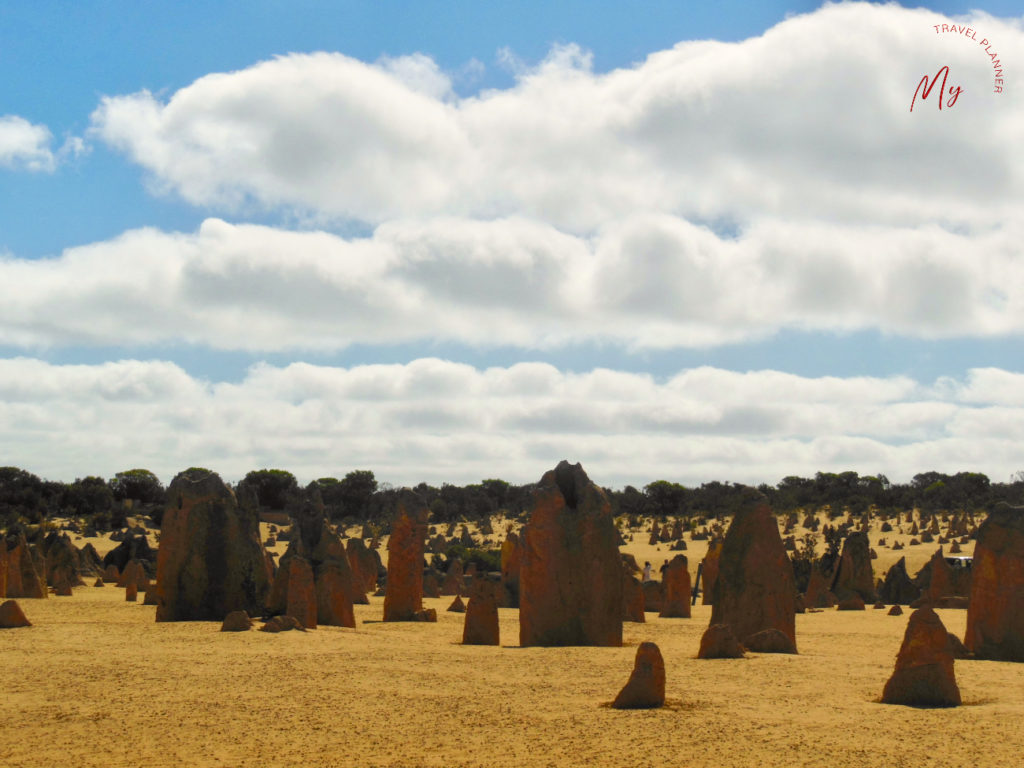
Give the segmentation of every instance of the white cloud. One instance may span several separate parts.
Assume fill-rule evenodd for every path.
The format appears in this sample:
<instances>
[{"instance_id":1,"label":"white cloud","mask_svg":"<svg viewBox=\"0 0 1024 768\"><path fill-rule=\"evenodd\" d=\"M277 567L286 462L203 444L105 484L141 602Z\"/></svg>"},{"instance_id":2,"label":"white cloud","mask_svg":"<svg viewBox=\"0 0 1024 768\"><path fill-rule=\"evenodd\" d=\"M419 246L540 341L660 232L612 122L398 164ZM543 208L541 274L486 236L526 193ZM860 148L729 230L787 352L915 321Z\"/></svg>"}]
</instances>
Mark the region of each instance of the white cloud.
<instances>
[{"instance_id":1,"label":"white cloud","mask_svg":"<svg viewBox=\"0 0 1024 768\"><path fill-rule=\"evenodd\" d=\"M232 207L246 200L378 224L395 218L446 215L476 218L525 216L577 233L593 232L606 221L644 212L741 222L764 216L907 225L930 223L976 227L994 226L1020 212L1024 195L1024 111L1017 87L994 95L992 62L979 45L962 37L935 35L932 24L949 20L928 10L845 2L787 19L758 37L736 43L693 41L654 54L631 68L595 74L588 53L573 45L554 48L546 60L531 68L506 51L500 58L517 73L514 87L454 98L449 77L422 53L366 64L339 54L288 55L237 72L205 76L163 102L148 92L105 98L93 116L94 132L150 171L157 183L194 203ZM909 112L916 83L943 63L965 90L957 106L938 111L935 95ZM1021 24L975 13L966 17L1005 54L1006 77L1013 80L1013 51L1024 50Z\"/></svg>"},{"instance_id":2,"label":"white cloud","mask_svg":"<svg viewBox=\"0 0 1024 768\"><path fill-rule=\"evenodd\" d=\"M784 328L841 332L869 329L928 338L1011 335L1024 332L1024 296L1015 286L1024 285L1023 230L1018 222L984 234L956 234L932 225L916 228L863 227L769 221L755 222L731 240L672 216L647 214L608 222L592 237L578 237L531 220L514 218L486 222L451 218L389 222L364 239L348 239L322 232L295 232L209 219L192 235L148 229L130 231L112 240L69 249L55 259L27 260L0 256L0 343L18 347L187 343L253 351L337 350L354 343L375 344L445 341L482 346L552 347L579 342L608 342L633 349L705 346L761 337Z\"/></svg>"},{"instance_id":3,"label":"white cloud","mask_svg":"<svg viewBox=\"0 0 1024 768\"><path fill-rule=\"evenodd\" d=\"M19 115L0 116L0 168L23 168L30 171L52 172L56 166L56 159L50 149L52 135L46 126L31 123Z\"/></svg>"},{"instance_id":4,"label":"white cloud","mask_svg":"<svg viewBox=\"0 0 1024 768\"><path fill-rule=\"evenodd\" d=\"M1018 436L1024 420L1024 408L956 397L942 400L927 386L902 378L805 378L769 371L743 373L707 368L683 371L665 383L645 375L599 369L576 375L539 362L485 369L427 358L400 365L366 365L343 369L298 363L282 367L258 364L237 384L196 380L170 362L128 361L98 365L54 365L28 358L0 359L0 451L31 471L60 480L93 473L109 476L127 467L146 466L166 480L188 465L206 465L235 480L256 467L275 466L289 469L305 480L367 467L391 483L470 482L495 475L516 482L532 482L561 458L581 461L596 481L612 487L666 478L690 484L718 480L774 483L786 475L853 469L905 481L919 471L983 471L998 480L1021 468ZM987 375L1021 376L1007 371L971 371L968 380Z\"/></svg>"}]
</instances>

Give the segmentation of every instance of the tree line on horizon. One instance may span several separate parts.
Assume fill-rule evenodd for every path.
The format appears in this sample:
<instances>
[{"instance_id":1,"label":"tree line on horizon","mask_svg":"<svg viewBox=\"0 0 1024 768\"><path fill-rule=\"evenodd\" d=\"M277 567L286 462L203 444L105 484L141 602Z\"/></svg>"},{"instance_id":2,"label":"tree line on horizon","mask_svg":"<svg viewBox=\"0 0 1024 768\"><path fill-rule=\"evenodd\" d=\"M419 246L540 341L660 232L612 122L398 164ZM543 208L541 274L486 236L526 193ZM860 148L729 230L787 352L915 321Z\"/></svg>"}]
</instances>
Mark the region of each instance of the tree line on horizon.
<instances>
[{"instance_id":1,"label":"tree line on horizon","mask_svg":"<svg viewBox=\"0 0 1024 768\"><path fill-rule=\"evenodd\" d=\"M817 472L813 478L787 476L774 486L763 484L756 487L778 514L798 509L829 509L835 517L845 511L858 515L872 509L884 512L917 508L928 511L983 510L1002 500L1015 505L1024 502L1024 472L1016 472L1009 483L992 482L985 474L973 472L943 473L932 471L917 474L907 483L892 483L883 475L863 475L850 471L838 473ZM126 470L107 480L91 475L69 483L46 480L18 467L0 467L0 528L19 523L37 525L54 517L78 518L98 531L120 529L135 510L144 511L159 525L166 490L154 473L142 468ZM280 469L251 470L236 487L247 484L264 510L287 511L292 500L315 489L323 501L326 514L334 521L386 522L399 489L377 481L372 470L351 470L343 478L321 477L301 489L293 473ZM694 488L666 480L655 480L639 489L629 484L620 490L605 488L616 516L666 518L721 517L733 514L750 496L750 486L713 480ZM515 517L528 509L533 484L517 485L493 478L462 486L445 483L438 487L423 483L413 487L429 506L434 522L478 519L502 510Z\"/></svg>"}]
</instances>

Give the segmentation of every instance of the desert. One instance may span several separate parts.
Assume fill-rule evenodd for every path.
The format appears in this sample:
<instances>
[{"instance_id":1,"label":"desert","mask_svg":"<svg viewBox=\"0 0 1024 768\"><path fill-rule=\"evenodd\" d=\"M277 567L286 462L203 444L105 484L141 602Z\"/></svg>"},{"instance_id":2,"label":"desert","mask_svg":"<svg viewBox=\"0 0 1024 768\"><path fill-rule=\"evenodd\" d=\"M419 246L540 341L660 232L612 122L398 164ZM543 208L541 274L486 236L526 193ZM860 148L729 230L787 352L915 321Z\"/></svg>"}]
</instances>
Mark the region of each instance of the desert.
<instances>
[{"instance_id":1,"label":"desert","mask_svg":"<svg viewBox=\"0 0 1024 768\"><path fill-rule=\"evenodd\" d=\"M70 587L70 596L16 597L32 626L0 630L0 648L5 664L0 763L5 766L225 765L422 766L680 765L691 766L965 766L1014 764L1024 748L1024 734L1006 724L1024 712L1024 668L1018 663L950 655L943 633L963 639L972 618L924 590L899 617L884 602L845 612L834 607L844 568L869 571L876 589L902 556L910 575L943 561L930 544L891 550L922 518L882 535L885 514L845 518L847 543L866 537L870 548L845 547L829 583L832 607L795 607L792 570L776 598L764 573L790 562L783 552L783 532L802 537L809 532L786 515L773 516L762 502L717 523L726 531L724 547L679 524L662 543L667 520L635 519L610 554L598 527L611 522L602 490L566 462L542 478L531 514L522 519L500 515L449 527L453 540L520 539L533 545L524 558L522 604L509 608L502 580L458 565L436 579L437 596L425 596L423 570L429 538L445 534L446 526L430 526L410 490L396 512L400 543L379 532L363 544L381 557L381 584L360 602L349 599L370 585L349 568L344 540L363 540L364 526L330 526L317 517L316 504L297 504L290 526L259 522L257 544L283 561L290 579L295 563L309 557L308 614L291 632L222 631L221 620L158 620L172 593L149 581L138 559L127 562L119 587L108 567ZM667 584L687 582L673 572L683 565L692 584L708 552L720 549L721 565L713 596L739 619L694 596L688 617L646 609L643 622L621 621L621 640L609 635L607 606L587 603L609 590L607 570L594 560L655 564L671 560ZM940 640L926 655L940 654L960 698L959 706L907 706L882 703L898 657L908 659L912 624ZM722 619L738 627L757 613L751 598L770 615L757 620L793 626L798 652L746 652L739 658L697 658L704 633ZM354 619L317 624L316 573L339 555L346 563L330 572L348 586L339 598ZM125 521L158 552L170 550L176 502L169 497L161 531L140 516ZM1019 553L1006 545L1018 514L1003 505L977 539L998 525L999 572L1009 574ZM401 581L392 576L408 620L387 620L387 579L401 558ZM74 547L106 557L124 544L104 535L75 537ZM583 604L586 615L578 635L559 637L559 622ZM638 709L611 706L627 682L643 688ZM228 487L203 476L200 485L245 511ZM652 704L649 678L663 668L663 690ZM583 572L589 589L555 589ZM449 610L453 594L470 605L467 614ZM209 506L204 531L208 538L219 513ZM627 613L621 584L616 594L616 617ZM148 599L125 600L138 580ZM522 636L523 614L532 611L534 631ZM278 612L293 604L287 578ZM978 540L967 536L962 551L972 556ZM256 612L254 624L269 623L270 611ZM182 551L210 550L183 542ZM562 602L548 609L554 590Z\"/></svg>"}]
</instances>

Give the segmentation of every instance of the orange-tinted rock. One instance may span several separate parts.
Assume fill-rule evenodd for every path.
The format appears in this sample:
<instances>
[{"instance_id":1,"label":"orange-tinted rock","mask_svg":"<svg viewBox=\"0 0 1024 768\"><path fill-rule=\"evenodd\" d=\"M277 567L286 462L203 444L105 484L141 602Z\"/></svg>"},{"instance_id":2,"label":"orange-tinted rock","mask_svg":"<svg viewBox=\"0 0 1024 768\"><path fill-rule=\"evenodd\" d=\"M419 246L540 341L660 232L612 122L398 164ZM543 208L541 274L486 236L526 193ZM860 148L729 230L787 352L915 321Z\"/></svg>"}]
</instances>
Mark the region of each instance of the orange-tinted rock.
<instances>
[{"instance_id":1,"label":"orange-tinted rock","mask_svg":"<svg viewBox=\"0 0 1024 768\"><path fill-rule=\"evenodd\" d=\"M103 587L104 585L104 581L102 577L98 577L92 586L97 587Z\"/></svg>"},{"instance_id":2,"label":"orange-tinted rock","mask_svg":"<svg viewBox=\"0 0 1024 768\"><path fill-rule=\"evenodd\" d=\"M933 555L929 562L930 575L927 596L932 603L936 603L943 597L957 594L953 584L953 575L952 570L944 558L941 546Z\"/></svg>"},{"instance_id":3,"label":"orange-tinted rock","mask_svg":"<svg viewBox=\"0 0 1024 768\"><path fill-rule=\"evenodd\" d=\"M872 571L869 540L866 532L855 532L847 536L831 586L831 590L841 602L857 594L863 601L874 603L877 599L874 576Z\"/></svg>"},{"instance_id":4,"label":"orange-tinted rock","mask_svg":"<svg viewBox=\"0 0 1024 768\"><path fill-rule=\"evenodd\" d=\"M474 581L471 595L465 617L463 639L463 645L499 645L499 621L497 600L501 587L500 580L493 580L487 577L476 577Z\"/></svg>"},{"instance_id":5,"label":"orange-tinted rock","mask_svg":"<svg viewBox=\"0 0 1024 768\"><path fill-rule=\"evenodd\" d=\"M443 582L440 589L441 596L450 596L463 594L465 588L463 582L463 568L461 560L454 557L452 561L449 565Z\"/></svg>"},{"instance_id":6,"label":"orange-tinted rock","mask_svg":"<svg viewBox=\"0 0 1024 768\"><path fill-rule=\"evenodd\" d=\"M133 583L144 592L148 587L148 579L143 566L138 560L132 559L126 565L121 573L116 586L123 587L127 587L128 583Z\"/></svg>"},{"instance_id":7,"label":"orange-tinted rock","mask_svg":"<svg viewBox=\"0 0 1024 768\"><path fill-rule=\"evenodd\" d=\"M466 607L461 598L462 596L456 595L454 599L447 609L448 612L465 613L466 611Z\"/></svg>"},{"instance_id":8,"label":"orange-tinted rock","mask_svg":"<svg viewBox=\"0 0 1024 768\"><path fill-rule=\"evenodd\" d=\"M640 580L624 569L623 576L623 620L640 623L645 623L645 611L644 592Z\"/></svg>"},{"instance_id":9,"label":"orange-tinted rock","mask_svg":"<svg viewBox=\"0 0 1024 768\"><path fill-rule=\"evenodd\" d=\"M664 618L690 618L691 585L687 559L684 555L676 555L669 563L663 572L663 580L665 595L661 610L659 615Z\"/></svg>"},{"instance_id":10,"label":"orange-tinted rock","mask_svg":"<svg viewBox=\"0 0 1024 768\"><path fill-rule=\"evenodd\" d=\"M113 564L105 566L103 577L104 583L112 583L116 584L120 578L120 573L118 567Z\"/></svg>"},{"instance_id":11,"label":"orange-tinted rock","mask_svg":"<svg viewBox=\"0 0 1024 768\"><path fill-rule=\"evenodd\" d=\"M807 588L804 594L804 603L806 607L815 608L822 608L827 607L827 599L828 587L827 582L816 561L812 566Z\"/></svg>"},{"instance_id":12,"label":"orange-tinted rock","mask_svg":"<svg viewBox=\"0 0 1024 768\"><path fill-rule=\"evenodd\" d=\"M354 583L356 587L355 592L362 594L362 600L354 599L354 602L359 602L363 604L368 604L365 595L376 590L380 560L379 554L373 550L367 549L362 539L354 538L348 540L346 544L347 557L353 574Z\"/></svg>"},{"instance_id":13,"label":"orange-tinted rock","mask_svg":"<svg viewBox=\"0 0 1024 768\"><path fill-rule=\"evenodd\" d=\"M663 585L660 581L653 581L642 582L642 587L644 598L644 608L645 612L660 612L663 605L663 596L664 594Z\"/></svg>"},{"instance_id":14,"label":"orange-tinted rock","mask_svg":"<svg viewBox=\"0 0 1024 768\"><path fill-rule=\"evenodd\" d=\"M590 645L599 646L620 646L622 642L622 567L610 502L600 487L591 482L581 466L562 461L555 469L547 472L533 492L530 517L522 532L523 556L520 571L520 646Z\"/></svg>"},{"instance_id":15,"label":"orange-tinted rock","mask_svg":"<svg viewBox=\"0 0 1024 768\"><path fill-rule=\"evenodd\" d=\"M129 562L135 560L143 564L145 573L155 573L158 552L151 547L145 534L137 533L131 533L124 536L117 547L105 554L102 562L104 568L110 565L116 566L119 574L118 586L125 587L123 577Z\"/></svg>"},{"instance_id":16,"label":"orange-tinted rock","mask_svg":"<svg viewBox=\"0 0 1024 768\"><path fill-rule=\"evenodd\" d=\"M735 515L724 540L716 583L710 624L729 624L738 637L744 638L766 629L778 629L791 640L795 652L795 583L792 565L783 547L775 517L766 503L751 503Z\"/></svg>"},{"instance_id":17,"label":"orange-tinted rock","mask_svg":"<svg viewBox=\"0 0 1024 768\"><path fill-rule=\"evenodd\" d=\"M1024 662L1024 509L998 504L978 529L972 569L972 579L964 644L979 659Z\"/></svg>"},{"instance_id":18,"label":"orange-tinted rock","mask_svg":"<svg viewBox=\"0 0 1024 768\"><path fill-rule=\"evenodd\" d=\"M288 502L289 512L293 520L292 533L287 550L281 558L267 603L267 612L272 615L283 613L294 617L310 630L320 625L355 627L353 599L361 594L361 585L357 585L345 546L327 521L318 486L312 485L303 490L293 492ZM300 565L292 567L295 560Z\"/></svg>"},{"instance_id":19,"label":"orange-tinted rock","mask_svg":"<svg viewBox=\"0 0 1024 768\"><path fill-rule=\"evenodd\" d=\"M253 625L252 620L245 611L233 611L224 618L220 631L223 632L232 632L247 631L251 629Z\"/></svg>"},{"instance_id":20,"label":"orange-tinted rock","mask_svg":"<svg viewBox=\"0 0 1024 768\"><path fill-rule=\"evenodd\" d=\"M337 558L320 563L315 574L315 586L317 602L317 615L318 623L330 626L342 626L352 628L356 626L352 602L350 597L351 585L351 575Z\"/></svg>"},{"instance_id":21,"label":"orange-tinted rock","mask_svg":"<svg viewBox=\"0 0 1024 768\"><path fill-rule=\"evenodd\" d=\"M412 621L421 622L436 623L437 619L436 609L430 608L424 608L415 612L410 620Z\"/></svg>"},{"instance_id":22,"label":"orange-tinted rock","mask_svg":"<svg viewBox=\"0 0 1024 768\"><path fill-rule=\"evenodd\" d=\"M906 570L905 558L901 557L899 561L890 568L879 591L880 598L890 604L897 604L908 605L920 597L920 590L911 580Z\"/></svg>"},{"instance_id":23,"label":"orange-tinted rock","mask_svg":"<svg viewBox=\"0 0 1024 768\"><path fill-rule=\"evenodd\" d=\"M132 581L127 584L126 588L125 597L126 601L131 602L137 602L137 598L138 590L136 583Z\"/></svg>"},{"instance_id":24,"label":"orange-tinted rock","mask_svg":"<svg viewBox=\"0 0 1024 768\"><path fill-rule=\"evenodd\" d=\"M952 633L947 633L950 652L955 660L972 658L972 654L968 651L960 639Z\"/></svg>"},{"instance_id":25,"label":"orange-tinted rock","mask_svg":"<svg viewBox=\"0 0 1024 768\"><path fill-rule=\"evenodd\" d=\"M57 596L71 596L73 595L71 584L66 581L63 581L54 586L54 594Z\"/></svg>"},{"instance_id":26,"label":"orange-tinted rock","mask_svg":"<svg viewBox=\"0 0 1024 768\"><path fill-rule=\"evenodd\" d=\"M618 709L631 709L656 708L664 705L666 681L664 660L657 645L651 642L642 642L638 647L631 676L626 684L616 697L611 706Z\"/></svg>"},{"instance_id":27,"label":"orange-tinted rock","mask_svg":"<svg viewBox=\"0 0 1024 768\"><path fill-rule=\"evenodd\" d=\"M703 634L698 653L698 658L705 659L732 658L741 658L744 654L743 646L739 642L730 626L721 624L711 624Z\"/></svg>"},{"instance_id":28,"label":"orange-tinted rock","mask_svg":"<svg viewBox=\"0 0 1024 768\"><path fill-rule=\"evenodd\" d=\"M285 613L299 621L305 629L313 629L317 627L318 603L312 567L307 559L299 556L294 556L287 562L288 574L288 586Z\"/></svg>"},{"instance_id":29,"label":"orange-tinted rock","mask_svg":"<svg viewBox=\"0 0 1024 768\"><path fill-rule=\"evenodd\" d=\"M6 597L39 599L48 597L46 586L40 570L37 566L23 531L6 537L7 576Z\"/></svg>"},{"instance_id":30,"label":"orange-tinted rock","mask_svg":"<svg viewBox=\"0 0 1024 768\"><path fill-rule=\"evenodd\" d=\"M388 544L388 565L387 586L384 603L384 621L416 621L416 614L423 609L423 566L425 543L427 532L426 522L428 509L418 494L408 489L403 489L398 497L396 514Z\"/></svg>"},{"instance_id":31,"label":"orange-tinted rock","mask_svg":"<svg viewBox=\"0 0 1024 768\"><path fill-rule=\"evenodd\" d=\"M280 615L270 618L260 629L260 631L273 633L294 630L306 631L305 627L295 617L288 615Z\"/></svg>"},{"instance_id":32,"label":"orange-tinted rock","mask_svg":"<svg viewBox=\"0 0 1024 768\"><path fill-rule=\"evenodd\" d=\"M156 621L222 620L231 611L244 610L251 615L263 612L269 587L265 553L259 534L259 514L247 505L243 507L238 504L234 492L226 486L217 474L200 469L190 469L177 475L168 487L157 562L158 599Z\"/></svg>"},{"instance_id":33,"label":"orange-tinted rock","mask_svg":"<svg viewBox=\"0 0 1024 768\"><path fill-rule=\"evenodd\" d=\"M14 600L8 600L0 604L0 628L5 629L31 626L31 624L25 615L18 603Z\"/></svg>"},{"instance_id":34,"label":"orange-tinted rock","mask_svg":"<svg viewBox=\"0 0 1024 768\"><path fill-rule=\"evenodd\" d=\"M701 564L702 600L702 605L710 605L713 601L713 595L714 585L717 578L719 567L719 562L723 544L722 540L717 540L710 543L708 551Z\"/></svg>"},{"instance_id":35,"label":"orange-tinted rock","mask_svg":"<svg viewBox=\"0 0 1024 768\"><path fill-rule=\"evenodd\" d=\"M961 705L961 698L954 672L954 661L945 627L935 612L928 606L915 611L910 617L892 676L886 684L882 696L883 703L931 707L947 707Z\"/></svg>"},{"instance_id":36,"label":"orange-tinted rock","mask_svg":"<svg viewBox=\"0 0 1024 768\"><path fill-rule=\"evenodd\" d=\"M858 594L854 594L839 602L837 606L837 610L842 611L862 611L867 609L864 601Z\"/></svg>"},{"instance_id":37,"label":"orange-tinted rock","mask_svg":"<svg viewBox=\"0 0 1024 768\"><path fill-rule=\"evenodd\" d=\"M903 611L900 605L898 604L892 606L889 611L887 615L894 616L899 616L903 615Z\"/></svg>"},{"instance_id":38,"label":"orange-tinted rock","mask_svg":"<svg viewBox=\"0 0 1024 768\"><path fill-rule=\"evenodd\" d=\"M790 638L777 629L770 628L746 637L742 644L749 651L760 653L796 653L796 649Z\"/></svg>"},{"instance_id":39,"label":"orange-tinted rock","mask_svg":"<svg viewBox=\"0 0 1024 768\"><path fill-rule=\"evenodd\" d=\"M423 597L430 598L437 598L441 597L440 584L440 576L436 570L428 567L424 569L423 578Z\"/></svg>"},{"instance_id":40,"label":"orange-tinted rock","mask_svg":"<svg viewBox=\"0 0 1024 768\"><path fill-rule=\"evenodd\" d=\"M159 601L157 590L152 588L144 594L143 605L158 605Z\"/></svg>"},{"instance_id":41,"label":"orange-tinted rock","mask_svg":"<svg viewBox=\"0 0 1024 768\"><path fill-rule=\"evenodd\" d=\"M42 545L44 556L44 577L47 583L54 587L57 592L69 594L72 586L83 586L78 551L67 534L59 534L54 531L46 536Z\"/></svg>"}]
</instances>

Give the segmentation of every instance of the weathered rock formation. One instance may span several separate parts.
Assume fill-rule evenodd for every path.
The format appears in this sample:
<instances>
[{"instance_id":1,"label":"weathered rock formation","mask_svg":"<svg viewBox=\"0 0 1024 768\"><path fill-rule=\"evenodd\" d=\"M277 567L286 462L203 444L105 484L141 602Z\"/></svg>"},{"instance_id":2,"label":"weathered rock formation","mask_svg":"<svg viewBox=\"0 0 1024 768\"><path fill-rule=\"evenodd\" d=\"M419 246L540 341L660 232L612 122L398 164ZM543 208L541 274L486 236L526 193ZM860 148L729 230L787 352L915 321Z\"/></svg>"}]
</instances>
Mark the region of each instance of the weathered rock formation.
<instances>
[{"instance_id":1,"label":"weathered rock formation","mask_svg":"<svg viewBox=\"0 0 1024 768\"><path fill-rule=\"evenodd\" d=\"M743 646L750 651L760 653L796 653L795 646L789 637L779 630L774 628L769 628L748 636L744 641Z\"/></svg>"},{"instance_id":2,"label":"weathered rock formation","mask_svg":"<svg viewBox=\"0 0 1024 768\"><path fill-rule=\"evenodd\" d=\"M251 629L254 624L248 614L244 611L233 611L224 618L220 632L232 632L247 631Z\"/></svg>"},{"instance_id":3,"label":"weathered rock formation","mask_svg":"<svg viewBox=\"0 0 1024 768\"><path fill-rule=\"evenodd\" d=\"M149 576L155 575L158 564L159 551L151 548L145 535L132 535L122 539L121 543L103 558L104 569L113 564L122 575L128 563L132 560L140 561ZM162 541L165 541L165 524L161 533Z\"/></svg>"},{"instance_id":4,"label":"weathered rock formation","mask_svg":"<svg viewBox=\"0 0 1024 768\"><path fill-rule=\"evenodd\" d=\"M312 566L307 558L295 554L279 569L278 576L284 583L282 591L285 597L284 615L292 616L307 629L315 629L317 625L318 607L316 589ZM279 583L276 578L275 587Z\"/></svg>"},{"instance_id":5,"label":"weathered rock formation","mask_svg":"<svg viewBox=\"0 0 1024 768\"><path fill-rule=\"evenodd\" d=\"M869 539L865 532L856 532L848 535L845 541L835 574L831 586L831 590L841 602L857 594L863 601L873 603L877 600L874 577L871 564Z\"/></svg>"},{"instance_id":6,"label":"weathered rock formation","mask_svg":"<svg viewBox=\"0 0 1024 768\"><path fill-rule=\"evenodd\" d=\"M622 566L617 544L618 538L609 501L602 490L589 479L581 466L562 461L557 467L544 475L533 493L530 517L522 532L523 554L520 572L520 646L592 645L599 646L620 646L622 642Z\"/></svg>"},{"instance_id":7,"label":"weathered rock formation","mask_svg":"<svg viewBox=\"0 0 1024 768\"><path fill-rule=\"evenodd\" d=\"M6 541L7 574L6 597L39 599L48 597L46 586L43 575L37 567L30 548L23 531L7 536Z\"/></svg>"},{"instance_id":8,"label":"weathered rock formation","mask_svg":"<svg viewBox=\"0 0 1024 768\"><path fill-rule=\"evenodd\" d=\"M703 633L698 653L698 658L703 659L734 658L742 658L745 650L736 637L731 626L723 624L713 624Z\"/></svg>"},{"instance_id":9,"label":"weathered rock formation","mask_svg":"<svg viewBox=\"0 0 1024 768\"><path fill-rule=\"evenodd\" d=\"M645 605L643 588L639 579L624 569L623 576L623 620L632 622L645 623Z\"/></svg>"},{"instance_id":10,"label":"weathered rock formation","mask_svg":"<svg viewBox=\"0 0 1024 768\"><path fill-rule=\"evenodd\" d=\"M736 514L725 536L714 593L710 624L729 624L735 635L745 643L746 638L765 629L778 629L791 640L795 653L795 582L792 565L783 547L774 515L765 502L751 502Z\"/></svg>"},{"instance_id":11,"label":"weathered rock formation","mask_svg":"<svg viewBox=\"0 0 1024 768\"><path fill-rule=\"evenodd\" d=\"M27 618L18 603L14 600L8 600L0 604L0 629L7 629L31 626L31 623Z\"/></svg>"},{"instance_id":12,"label":"weathered rock formation","mask_svg":"<svg viewBox=\"0 0 1024 768\"><path fill-rule=\"evenodd\" d=\"M440 589L441 596L451 596L463 594L465 587L463 580L463 566L462 561L458 558L454 558L449 565Z\"/></svg>"},{"instance_id":13,"label":"weathered rock formation","mask_svg":"<svg viewBox=\"0 0 1024 768\"><path fill-rule=\"evenodd\" d=\"M252 509L239 507L234 494L216 473L192 468L177 475L167 490L168 502L164 512L157 565L158 599L156 621L221 620L231 611L244 610L251 614L263 613L269 585L265 551L260 539L258 514Z\"/></svg>"},{"instance_id":14,"label":"weathered rock formation","mask_svg":"<svg viewBox=\"0 0 1024 768\"><path fill-rule=\"evenodd\" d=\"M293 630L306 631L302 624L294 617L289 615L279 615L271 618L259 629L263 632L274 633Z\"/></svg>"},{"instance_id":15,"label":"weathered rock formation","mask_svg":"<svg viewBox=\"0 0 1024 768\"><path fill-rule=\"evenodd\" d=\"M676 555L669 563L663 572L663 580L665 595L659 616L665 618L691 618L691 584L687 558L683 555Z\"/></svg>"},{"instance_id":16,"label":"weathered rock formation","mask_svg":"<svg viewBox=\"0 0 1024 768\"><path fill-rule=\"evenodd\" d=\"M320 625L356 627L352 599L359 594L361 585L356 586L345 545L327 521L320 493L316 486L312 485L289 499L289 512L293 519L292 534L287 550L280 560L267 605L267 612L272 615L285 614L294 617L308 630Z\"/></svg>"},{"instance_id":17,"label":"weathered rock formation","mask_svg":"<svg viewBox=\"0 0 1024 768\"><path fill-rule=\"evenodd\" d=\"M466 607L461 598L462 596L456 595L454 599L447 609L448 612L465 613L466 611Z\"/></svg>"},{"instance_id":18,"label":"weathered rock formation","mask_svg":"<svg viewBox=\"0 0 1024 768\"><path fill-rule=\"evenodd\" d=\"M51 586L68 590L74 586L83 586L84 582L81 577L81 570L79 553L68 535L54 531L47 535L42 544L42 550L45 556L45 580Z\"/></svg>"},{"instance_id":19,"label":"weathered rock formation","mask_svg":"<svg viewBox=\"0 0 1024 768\"><path fill-rule=\"evenodd\" d=\"M651 642L642 642L638 647L631 676L626 684L616 697L611 706L618 709L631 709L656 708L664 705L666 681L664 660L657 645Z\"/></svg>"},{"instance_id":20,"label":"weathered rock formation","mask_svg":"<svg viewBox=\"0 0 1024 768\"><path fill-rule=\"evenodd\" d=\"M961 705L961 698L954 674L954 661L946 630L940 619L930 607L924 607L917 610L911 615L897 659L893 674L885 686L882 697L882 703L929 707L947 707Z\"/></svg>"},{"instance_id":21,"label":"weathered rock formation","mask_svg":"<svg viewBox=\"0 0 1024 768\"><path fill-rule=\"evenodd\" d=\"M837 610L842 611L862 611L866 610L866 604L859 594L853 594L848 597L840 601L837 606Z\"/></svg>"},{"instance_id":22,"label":"weathered rock formation","mask_svg":"<svg viewBox=\"0 0 1024 768\"><path fill-rule=\"evenodd\" d=\"M117 581L117 586L122 587L126 587L130 584L134 584L140 591L147 591L149 586L149 581L144 567L140 561L132 559L126 564Z\"/></svg>"},{"instance_id":23,"label":"weathered rock formation","mask_svg":"<svg viewBox=\"0 0 1024 768\"><path fill-rule=\"evenodd\" d=\"M998 504L979 528L972 566L972 580L964 644L979 659L1024 662L1024 508Z\"/></svg>"},{"instance_id":24,"label":"weathered rock formation","mask_svg":"<svg viewBox=\"0 0 1024 768\"><path fill-rule=\"evenodd\" d=\"M717 579L723 542L719 539L710 542L708 551L701 564L701 575L702 605L712 605L714 585Z\"/></svg>"},{"instance_id":25,"label":"weathered rock formation","mask_svg":"<svg viewBox=\"0 0 1024 768\"><path fill-rule=\"evenodd\" d=\"M920 591L911 580L906 569L905 557L901 557L899 561L890 568L886 575L879 593L880 598L888 604L908 605L920 596Z\"/></svg>"},{"instance_id":26,"label":"weathered rock formation","mask_svg":"<svg viewBox=\"0 0 1024 768\"><path fill-rule=\"evenodd\" d=\"M501 579L493 579L487 576L479 576L473 582L472 591L465 616L463 639L463 645L499 645L500 634L498 608L498 598L501 591Z\"/></svg>"},{"instance_id":27,"label":"weathered rock formation","mask_svg":"<svg viewBox=\"0 0 1024 768\"><path fill-rule=\"evenodd\" d=\"M388 562L387 585L384 603L384 621L417 621L417 614L423 610L423 566L428 510L421 497L410 489L402 489L397 500L396 516L393 523L388 544Z\"/></svg>"},{"instance_id":28,"label":"weathered rock formation","mask_svg":"<svg viewBox=\"0 0 1024 768\"><path fill-rule=\"evenodd\" d=\"M361 599L355 598L354 602L362 604L369 604L365 594L375 592L377 586L378 574L381 564L379 553L366 547L362 539L354 538L347 541L346 546L348 561L352 572L356 595L363 594Z\"/></svg>"},{"instance_id":29,"label":"weathered rock formation","mask_svg":"<svg viewBox=\"0 0 1024 768\"><path fill-rule=\"evenodd\" d=\"M644 608L645 612L660 612L662 608L664 592L662 582L652 580L642 583L642 587L644 598Z\"/></svg>"}]
</instances>

